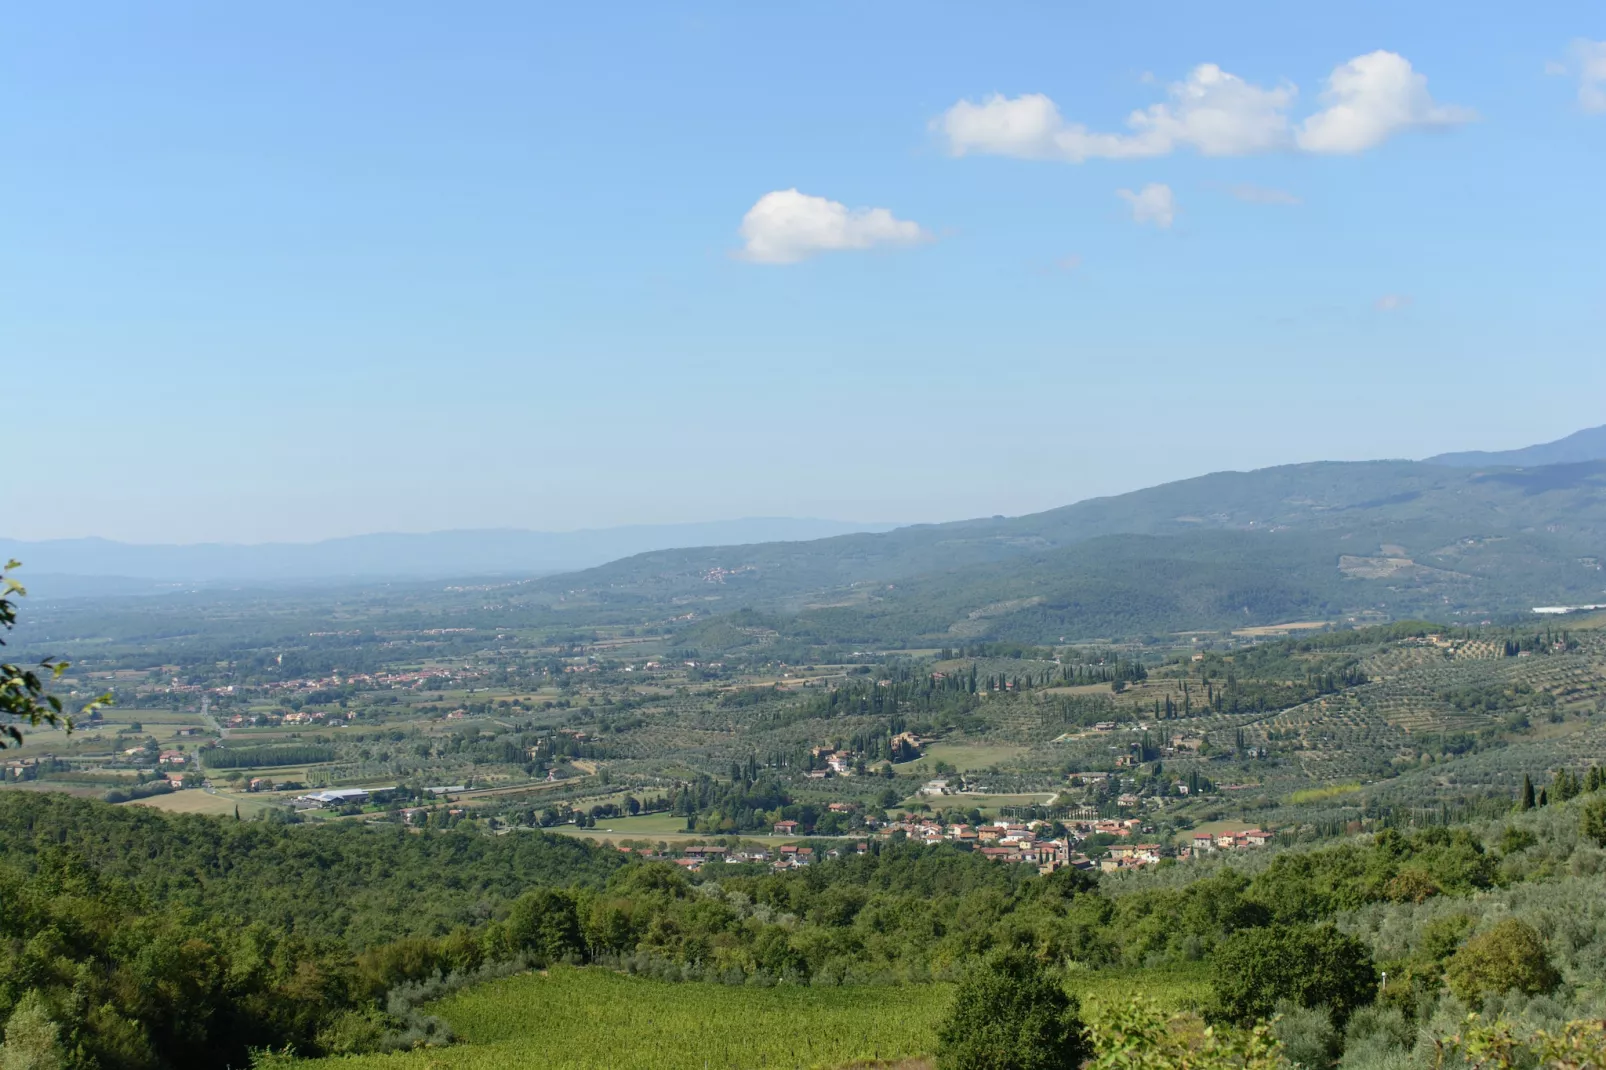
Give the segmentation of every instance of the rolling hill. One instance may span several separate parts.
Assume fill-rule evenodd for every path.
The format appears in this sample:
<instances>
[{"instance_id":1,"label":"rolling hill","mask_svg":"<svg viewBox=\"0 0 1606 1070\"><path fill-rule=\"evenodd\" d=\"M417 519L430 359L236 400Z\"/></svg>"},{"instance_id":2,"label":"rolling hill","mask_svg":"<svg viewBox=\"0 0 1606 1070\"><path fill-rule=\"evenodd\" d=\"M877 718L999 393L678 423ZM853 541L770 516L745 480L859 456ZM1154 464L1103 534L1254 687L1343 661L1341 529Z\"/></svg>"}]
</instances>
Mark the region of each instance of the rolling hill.
<instances>
[{"instance_id":1,"label":"rolling hill","mask_svg":"<svg viewBox=\"0 0 1606 1070\"><path fill-rule=\"evenodd\" d=\"M893 643L922 638L985 636L1035 641L1270 623L1304 617L1510 615L1540 604L1598 601L1606 583L1606 462L1490 471L1412 462L1296 464L1246 473L1219 473L1022 517L919 526L805 542L674 550L645 554L532 584L536 596L574 608L586 604L644 611L681 606L695 617L749 607L788 614L792 628L822 640Z\"/></svg>"}]
</instances>

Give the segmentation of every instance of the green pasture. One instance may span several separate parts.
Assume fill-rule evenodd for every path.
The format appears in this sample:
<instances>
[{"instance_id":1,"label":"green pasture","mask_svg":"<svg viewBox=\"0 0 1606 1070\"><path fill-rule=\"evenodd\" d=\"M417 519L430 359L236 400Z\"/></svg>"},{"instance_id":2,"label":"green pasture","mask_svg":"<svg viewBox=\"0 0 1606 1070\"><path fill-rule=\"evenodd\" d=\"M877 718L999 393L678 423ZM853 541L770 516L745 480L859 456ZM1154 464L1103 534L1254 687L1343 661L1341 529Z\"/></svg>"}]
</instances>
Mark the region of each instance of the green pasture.
<instances>
[{"instance_id":1,"label":"green pasture","mask_svg":"<svg viewBox=\"0 0 1606 1070\"><path fill-rule=\"evenodd\" d=\"M1028 750L1026 746L985 743L939 743L928 745L919 759L897 766L898 771L907 773L920 772L934 775L936 762L942 761L961 771L973 771L982 770L1013 761Z\"/></svg>"}]
</instances>

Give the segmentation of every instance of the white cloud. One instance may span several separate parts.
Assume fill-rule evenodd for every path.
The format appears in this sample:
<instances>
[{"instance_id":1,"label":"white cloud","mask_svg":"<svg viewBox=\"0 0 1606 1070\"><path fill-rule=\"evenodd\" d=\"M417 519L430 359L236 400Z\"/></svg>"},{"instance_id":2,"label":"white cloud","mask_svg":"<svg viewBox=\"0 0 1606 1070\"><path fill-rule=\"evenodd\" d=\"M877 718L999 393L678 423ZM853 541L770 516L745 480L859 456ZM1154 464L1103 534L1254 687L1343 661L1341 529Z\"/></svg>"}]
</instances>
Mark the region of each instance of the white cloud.
<instances>
[{"instance_id":1,"label":"white cloud","mask_svg":"<svg viewBox=\"0 0 1606 1070\"><path fill-rule=\"evenodd\" d=\"M1572 69L1576 69L1579 80L1578 97L1580 106L1587 112L1595 114L1606 113L1606 41L1591 41L1584 39L1576 39L1571 46Z\"/></svg>"},{"instance_id":2,"label":"white cloud","mask_svg":"<svg viewBox=\"0 0 1606 1070\"><path fill-rule=\"evenodd\" d=\"M1261 187L1250 184L1240 184L1232 187L1230 193L1239 200L1250 203L1282 205L1297 205L1302 203L1301 199L1295 194L1275 188Z\"/></svg>"},{"instance_id":3,"label":"white cloud","mask_svg":"<svg viewBox=\"0 0 1606 1070\"><path fill-rule=\"evenodd\" d=\"M1402 309L1411 304L1411 299L1408 295L1396 294L1387 294L1374 301L1374 308L1380 312L1390 312Z\"/></svg>"},{"instance_id":4,"label":"white cloud","mask_svg":"<svg viewBox=\"0 0 1606 1070\"><path fill-rule=\"evenodd\" d=\"M1125 132L1094 132L1081 123L1065 121L1053 99L1037 92L1010 98L997 93L978 102L961 100L931 123L955 156L975 153L1078 163L1094 158L1150 158L1189 148L1208 156L1239 156L1295 148L1318 153L1356 153L1377 145L1394 133L1411 128L1450 125L1477 118L1470 109L1436 104L1428 93L1425 78L1397 53L1378 51L1350 60L1333 70L1322 98L1328 106L1295 128L1288 115L1298 93L1292 83L1262 88L1211 63L1197 65L1184 80L1168 86L1167 100L1128 114Z\"/></svg>"},{"instance_id":5,"label":"white cloud","mask_svg":"<svg viewBox=\"0 0 1606 1070\"><path fill-rule=\"evenodd\" d=\"M1134 221L1140 224L1151 223L1160 228L1169 228L1174 221L1176 209L1173 192L1167 184L1150 183L1137 192L1127 189L1119 189L1115 193L1130 205Z\"/></svg>"},{"instance_id":6,"label":"white cloud","mask_svg":"<svg viewBox=\"0 0 1606 1070\"><path fill-rule=\"evenodd\" d=\"M896 219L887 208L847 208L843 203L801 193L796 188L769 192L760 198L743 218L739 232L744 241L742 257L753 262L772 264L794 263L821 251L868 249L878 245L911 245L927 239L929 235L918 223Z\"/></svg>"},{"instance_id":7,"label":"white cloud","mask_svg":"<svg viewBox=\"0 0 1606 1070\"><path fill-rule=\"evenodd\" d=\"M1457 125L1478 118L1472 109L1436 103L1428 92L1426 77L1414 70L1408 60L1395 53L1379 50L1351 60L1332 71L1321 100L1329 106L1306 119L1300 126L1296 140L1299 147L1307 152L1333 154L1357 153L1372 148L1398 132L1418 128Z\"/></svg>"},{"instance_id":8,"label":"white cloud","mask_svg":"<svg viewBox=\"0 0 1606 1070\"><path fill-rule=\"evenodd\" d=\"M1126 122L1130 133L1100 133L1064 120L1054 102L1043 94L1028 94L1013 98L995 95L979 103L961 100L932 124L946 138L952 154L981 153L1035 159L1060 159L1078 163L1090 158L1139 158L1166 155L1181 147L1191 147L1208 156L1242 155L1276 148L1288 142L1290 126L1285 112L1296 92L1290 85L1264 90L1212 64L1202 64L1168 90L1170 100L1130 114Z\"/></svg>"}]
</instances>

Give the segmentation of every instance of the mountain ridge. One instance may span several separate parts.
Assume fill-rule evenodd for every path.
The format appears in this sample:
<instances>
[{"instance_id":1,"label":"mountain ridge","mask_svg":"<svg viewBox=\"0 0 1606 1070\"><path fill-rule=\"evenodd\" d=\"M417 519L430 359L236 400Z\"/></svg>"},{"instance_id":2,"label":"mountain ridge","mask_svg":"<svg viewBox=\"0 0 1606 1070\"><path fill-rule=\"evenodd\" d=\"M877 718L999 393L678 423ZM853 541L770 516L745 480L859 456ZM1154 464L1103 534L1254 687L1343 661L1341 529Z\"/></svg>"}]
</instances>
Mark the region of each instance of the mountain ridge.
<instances>
[{"instance_id":1,"label":"mountain ridge","mask_svg":"<svg viewBox=\"0 0 1606 1070\"><path fill-rule=\"evenodd\" d=\"M1493 471L1402 461L1314 463L1209 475L1024 516L916 526L802 543L690 548L654 552L530 583L528 596L569 613L586 604L602 614L642 616L658 605L697 618L749 608L789 615L793 629L821 640L888 643L910 636L1054 641L1061 637L1273 623L1296 614L1394 616L1434 612L1451 616L1517 615L1536 605L1596 601L1606 582L1606 461Z\"/></svg>"},{"instance_id":2,"label":"mountain ridge","mask_svg":"<svg viewBox=\"0 0 1606 1070\"><path fill-rule=\"evenodd\" d=\"M1588 462L1606 459L1606 424L1598 427L1584 429L1554 441L1505 451L1467 451L1446 453L1425 459L1424 463L1458 467L1508 466L1522 467Z\"/></svg>"},{"instance_id":3,"label":"mountain ridge","mask_svg":"<svg viewBox=\"0 0 1606 1070\"><path fill-rule=\"evenodd\" d=\"M371 578L417 578L512 573L526 576L582 569L651 550L719 542L733 543L803 540L853 532L889 530L896 525L785 517L753 517L730 520L545 532L508 528L451 530L423 533L375 533L300 543L259 543L137 544L95 537L26 541L0 538L0 554L22 560L30 574L171 582L233 582Z\"/></svg>"}]
</instances>

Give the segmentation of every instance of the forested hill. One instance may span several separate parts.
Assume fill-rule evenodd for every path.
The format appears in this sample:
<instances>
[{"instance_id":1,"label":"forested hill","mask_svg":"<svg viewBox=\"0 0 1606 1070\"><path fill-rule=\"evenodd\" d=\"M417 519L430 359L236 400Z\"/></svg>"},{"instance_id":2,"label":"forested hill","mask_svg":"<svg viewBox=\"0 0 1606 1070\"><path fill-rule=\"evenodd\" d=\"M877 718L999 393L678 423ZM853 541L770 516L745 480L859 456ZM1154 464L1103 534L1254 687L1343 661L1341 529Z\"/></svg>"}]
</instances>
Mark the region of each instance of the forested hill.
<instances>
[{"instance_id":1,"label":"forested hill","mask_svg":"<svg viewBox=\"0 0 1606 1070\"><path fill-rule=\"evenodd\" d=\"M1603 580L1596 559L1606 542L1606 461L1528 469L1461 469L1413 461L1297 464L1245 473L1219 473L1021 517L921 526L813 541L658 552L538 582L538 597L629 605L672 600L717 612L745 607L829 613L834 633L876 638L891 628L846 626L849 618L893 614L904 634L934 634L962 621L1000 619L1032 607L999 604L1046 598L1069 607L1031 633L1111 634L1119 628L1217 627L1227 619L1248 623L1382 606L1389 615L1427 605L1496 613L1553 601L1597 601ZM1149 602L1163 612L1131 611L1132 602Z\"/></svg>"},{"instance_id":2,"label":"forested hill","mask_svg":"<svg viewBox=\"0 0 1606 1070\"><path fill-rule=\"evenodd\" d=\"M96 883L122 887L155 904L203 911L228 918L232 923L265 922L305 938L335 940L357 949L416 934L438 935L481 920L487 905L511 900L530 886L600 884L623 862L618 854L575 839L536 833L496 837L350 824L295 825L166 814L140 807L111 807L55 793L0 792L0 857L9 869L68 878L80 868L93 873Z\"/></svg>"}]
</instances>

